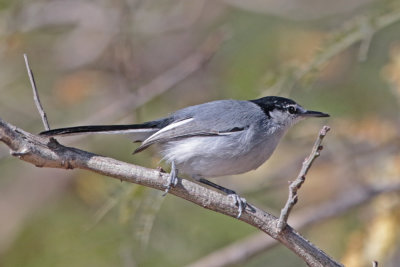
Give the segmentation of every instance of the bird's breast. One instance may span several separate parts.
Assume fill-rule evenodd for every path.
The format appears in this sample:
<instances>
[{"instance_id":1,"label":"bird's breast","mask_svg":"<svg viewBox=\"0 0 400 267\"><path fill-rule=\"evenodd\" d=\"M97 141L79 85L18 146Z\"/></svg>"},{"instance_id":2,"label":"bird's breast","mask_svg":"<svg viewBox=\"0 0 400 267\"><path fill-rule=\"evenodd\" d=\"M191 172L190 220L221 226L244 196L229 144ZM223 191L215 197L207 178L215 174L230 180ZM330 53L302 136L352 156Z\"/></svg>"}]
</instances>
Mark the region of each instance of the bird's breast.
<instances>
[{"instance_id":1,"label":"bird's breast","mask_svg":"<svg viewBox=\"0 0 400 267\"><path fill-rule=\"evenodd\" d=\"M173 141L163 144L162 149L162 153L166 161L170 162L174 161L179 171L187 174L193 177L214 177L238 174L256 169L270 157L279 141L280 136L276 135L269 136L267 135L255 136L247 131L226 136L204 136L192 137Z\"/></svg>"}]
</instances>

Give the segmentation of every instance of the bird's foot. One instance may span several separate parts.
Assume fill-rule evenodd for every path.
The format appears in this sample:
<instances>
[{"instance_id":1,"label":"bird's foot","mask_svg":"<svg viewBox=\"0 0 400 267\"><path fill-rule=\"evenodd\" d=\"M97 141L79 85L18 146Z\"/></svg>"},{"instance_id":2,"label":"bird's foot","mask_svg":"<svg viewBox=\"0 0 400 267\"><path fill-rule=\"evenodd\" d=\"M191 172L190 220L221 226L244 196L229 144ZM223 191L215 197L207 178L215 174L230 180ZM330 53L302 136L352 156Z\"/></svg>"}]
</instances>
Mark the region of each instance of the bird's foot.
<instances>
[{"instance_id":1,"label":"bird's foot","mask_svg":"<svg viewBox=\"0 0 400 267\"><path fill-rule=\"evenodd\" d=\"M246 199L239 196L236 192L232 190L219 185L212 182L206 179L202 178L201 178L197 180L201 181L200 182L210 186L219 190L223 192L229 196L234 198L235 203L238 207L238 214L236 218L240 219L239 218L241 217L242 213L246 208L246 207L250 207L252 211L255 209L248 205Z\"/></svg>"},{"instance_id":2,"label":"bird's foot","mask_svg":"<svg viewBox=\"0 0 400 267\"><path fill-rule=\"evenodd\" d=\"M177 170L174 162L172 161L171 165L171 169L168 180L167 184L165 185L166 187L165 191L162 196L165 196L169 191L171 187L175 187L177 185L178 181L178 176L177 178L178 172L178 170Z\"/></svg>"},{"instance_id":3,"label":"bird's foot","mask_svg":"<svg viewBox=\"0 0 400 267\"><path fill-rule=\"evenodd\" d=\"M241 217L242 213L246 208L248 204L247 203L246 199L241 197L233 191L228 196L232 197L234 199L235 203L238 207L238 215L236 217L238 220Z\"/></svg>"}]
</instances>

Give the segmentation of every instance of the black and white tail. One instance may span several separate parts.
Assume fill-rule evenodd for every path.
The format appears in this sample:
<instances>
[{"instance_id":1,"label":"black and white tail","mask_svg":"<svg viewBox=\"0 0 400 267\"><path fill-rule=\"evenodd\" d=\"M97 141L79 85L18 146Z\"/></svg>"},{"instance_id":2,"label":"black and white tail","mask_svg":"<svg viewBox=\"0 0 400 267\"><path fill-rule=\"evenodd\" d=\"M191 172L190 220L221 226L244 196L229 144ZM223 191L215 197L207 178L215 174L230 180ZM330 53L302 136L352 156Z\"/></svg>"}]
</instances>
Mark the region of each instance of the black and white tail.
<instances>
[{"instance_id":1,"label":"black and white tail","mask_svg":"<svg viewBox=\"0 0 400 267\"><path fill-rule=\"evenodd\" d=\"M161 129L165 121L153 121L140 124L116 125L103 125L83 126L79 126L63 128L54 129L46 131L40 133L40 135L52 137L53 136L68 136L86 134L127 134L131 136L134 141L143 141L150 136Z\"/></svg>"}]
</instances>

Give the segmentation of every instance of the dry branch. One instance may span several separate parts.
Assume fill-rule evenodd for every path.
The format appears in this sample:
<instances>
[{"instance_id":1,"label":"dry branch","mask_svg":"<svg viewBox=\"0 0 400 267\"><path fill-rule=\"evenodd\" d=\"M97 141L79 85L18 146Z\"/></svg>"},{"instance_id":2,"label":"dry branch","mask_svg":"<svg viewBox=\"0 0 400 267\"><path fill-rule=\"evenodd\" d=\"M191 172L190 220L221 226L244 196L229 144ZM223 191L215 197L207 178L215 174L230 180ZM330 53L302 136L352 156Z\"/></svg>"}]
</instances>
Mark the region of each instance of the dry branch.
<instances>
[{"instance_id":1,"label":"dry branch","mask_svg":"<svg viewBox=\"0 0 400 267\"><path fill-rule=\"evenodd\" d=\"M306 178L306 175L311 166L313 162L320 154L320 152L323 148L321 145L323 139L327 133L331 129L327 126L324 126L319 133L319 135L313 146L311 153L304 161L301 169L299 173L297 178L289 185L289 194L288 199L284 207L281 211L277 227L279 231L282 231L285 226L287 225L287 221L291 211L295 204L297 203L298 199L297 191L300 189Z\"/></svg>"},{"instance_id":2,"label":"dry branch","mask_svg":"<svg viewBox=\"0 0 400 267\"><path fill-rule=\"evenodd\" d=\"M93 171L100 174L125 181L142 185L160 190L165 190L164 186L167 182L168 178L168 174L162 173L156 170L146 168L123 162L110 158L101 156L81 150L61 145L56 140L34 135L24 131L4 121L0 117L0 140L10 148L12 155L40 167L71 169L78 168ZM289 226L285 227L282 232L278 232L277 225L278 219L274 216L252 205L253 211L244 210L240 220L253 226L274 238L291 250L300 257L310 266L343 266L335 261L322 251L316 247ZM205 208L233 217L237 217L237 209L233 199L220 193L204 187L191 181L179 179L176 187L171 188L170 193Z\"/></svg>"}]
</instances>

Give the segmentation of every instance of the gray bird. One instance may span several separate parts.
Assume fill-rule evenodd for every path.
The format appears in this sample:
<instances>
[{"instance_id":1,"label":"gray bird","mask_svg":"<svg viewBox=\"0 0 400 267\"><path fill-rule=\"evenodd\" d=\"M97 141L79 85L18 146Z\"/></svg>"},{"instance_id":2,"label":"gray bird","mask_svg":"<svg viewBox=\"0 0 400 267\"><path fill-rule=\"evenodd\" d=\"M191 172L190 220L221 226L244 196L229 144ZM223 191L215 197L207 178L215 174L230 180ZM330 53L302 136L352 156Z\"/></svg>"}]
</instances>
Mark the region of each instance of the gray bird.
<instances>
[{"instance_id":1,"label":"gray bird","mask_svg":"<svg viewBox=\"0 0 400 267\"><path fill-rule=\"evenodd\" d=\"M247 101L233 100L220 100L187 107L179 110L164 118L139 124L81 126L49 130L39 134L46 136L62 136L93 133L122 134L131 134L136 142L143 142L133 153L137 153L144 150L154 144L160 145L160 150L164 160L172 165L169 182L166 186L166 192L177 183L177 176L178 170L201 182L233 196L238 206L238 219L241 215L243 209L246 205L245 199L241 198L232 190L220 186L205 179L215 177L244 173L257 168L269 158L275 149L279 141L291 126L303 119L309 117L330 117L325 113L307 110L292 100L286 98L274 96L269 96Z\"/></svg>"}]
</instances>

